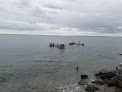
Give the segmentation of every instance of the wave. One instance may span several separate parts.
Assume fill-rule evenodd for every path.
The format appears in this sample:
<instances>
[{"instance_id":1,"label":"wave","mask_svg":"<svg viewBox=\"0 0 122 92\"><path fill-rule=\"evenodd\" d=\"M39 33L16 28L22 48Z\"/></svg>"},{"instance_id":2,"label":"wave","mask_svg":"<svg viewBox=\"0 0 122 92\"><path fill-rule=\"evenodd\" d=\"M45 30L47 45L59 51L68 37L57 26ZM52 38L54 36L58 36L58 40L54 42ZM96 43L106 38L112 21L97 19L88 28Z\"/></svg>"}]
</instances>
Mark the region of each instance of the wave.
<instances>
[{"instance_id":1,"label":"wave","mask_svg":"<svg viewBox=\"0 0 122 92\"><path fill-rule=\"evenodd\" d=\"M59 87L57 88L61 91L59 92L85 92L84 87L85 86L80 86L76 83L72 84L66 85L62 85Z\"/></svg>"},{"instance_id":2,"label":"wave","mask_svg":"<svg viewBox=\"0 0 122 92\"><path fill-rule=\"evenodd\" d=\"M56 60L37 60L35 61L33 62L62 62L64 61Z\"/></svg>"},{"instance_id":3,"label":"wave","mask_svg":"<svg viewBox=\"0 0 122 92\"><path fill-rule=\"evenodd\" d=\"M2 73L0 73L0 83L5 82L9 79L13 77L16 77L12 74Z\"/></svg>"}]
</instances>

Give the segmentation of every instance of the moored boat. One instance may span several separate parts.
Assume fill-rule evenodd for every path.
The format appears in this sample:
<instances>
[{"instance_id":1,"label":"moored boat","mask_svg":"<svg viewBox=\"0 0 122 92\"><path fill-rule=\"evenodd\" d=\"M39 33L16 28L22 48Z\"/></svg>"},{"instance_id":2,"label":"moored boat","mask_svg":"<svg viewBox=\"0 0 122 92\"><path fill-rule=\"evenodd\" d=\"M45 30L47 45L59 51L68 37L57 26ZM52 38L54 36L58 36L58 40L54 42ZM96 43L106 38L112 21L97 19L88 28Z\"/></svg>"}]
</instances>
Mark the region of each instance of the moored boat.
<instances>
[{"instance_id":1,"label":"moored boat","mask_svg":"<svg viewBox=\"0 0 122 92\"><path fill-rule=\"evenodd\" d=\"M50 47L54 47L54 45L49 45Z\"/></svg>"},{"instance_id":2,"label":"moored boat","mask_svg":"<svg viewBox=\"0 0 122 92\"><path fill-rule=\"evenodd\" d=\"M54 43L50 43L49 47L50 45L50 47L54 47Z\"/></svg>"},{"instance_id":3,"label":"moored boat","mask_svg":"<svg viewBox=\"0 0 122 92\"><path fill-rule=\"evenodd\" d=\"M84 46L84 43L83 43L80 45Z\"/></svg>"},{"instance_id":4,"label":"moored boat","mask_svg":"<svg viewBox=\"0 0 122 92\"><path fill-rule=\"evenodd\" d=\"M64 44L60 44L58 48L60 49L64 49L65 47L65 45Z\"/></svg>"},{"instance_id":5,"label":"moored boat","mask_svg":"<svg viewBox=\"0 0 122 92\"><path fill-rule=\"evenodd\" d=\"M60 47L57 48L61 49L65 49L65 47L58 46Z\"/></svg>"},{"instance_id":6,"label":"moored boat","mask_svg":"<svg viewBox=\"0 0 122 92\"><path fill-rule=\"evenodd\" d=\"M73 40L72 42L69 43L69 45L74 45L75 44Z\"/></svg>"},{"instance_id":7,"label":"moored boat","mask_svg":"<svg viewBox=\"0 0 122 92\"><path fill-rule=\"evenodd\" d=\"M56 45L55 46L55 47L59 47L59 44L58 44Z\"/></svg>"},{"instance_id":8,"label":"moored boat","mask_svg":"<svg viewBox=\"0 0 122 92\"><path fill-rule=\"evenodd\" d=\"M82 45L79 43L81 42L77 43L78 46Z\"/></svg>"}]
</instances>

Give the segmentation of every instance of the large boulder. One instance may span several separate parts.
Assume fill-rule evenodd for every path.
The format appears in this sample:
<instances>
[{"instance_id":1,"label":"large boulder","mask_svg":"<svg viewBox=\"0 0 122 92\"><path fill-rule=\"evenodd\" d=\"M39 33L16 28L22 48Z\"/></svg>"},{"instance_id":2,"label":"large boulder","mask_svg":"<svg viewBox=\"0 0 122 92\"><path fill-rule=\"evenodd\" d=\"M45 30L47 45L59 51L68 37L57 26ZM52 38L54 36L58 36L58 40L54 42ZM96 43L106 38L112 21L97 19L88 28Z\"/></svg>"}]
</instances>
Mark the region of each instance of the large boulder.
<instances>
[{"instance_id":1,"label":"large boulder","mask_svg":"<svg viewBox=\"0 0 122 92\"><path fill-rule=\"evenodd\" d=\"M99 71L99 73L96 73L95 76L102 76L103 74L107 74L109 72L106 70L103 70Z\"/></svg>"},{"instance_id":2,"label":"large boulder","mask_svg":"<svg viewBox=\"0 0 122 92\"><path fill-rule=\"evenodd\" d=\"M117 68L115 69L111 69L111 72L116 74L117 72Z\"/></svg>"},{"instance_id":3,"label":"large boulder","mask_svg":"<svg viewBox=\"0 0 122 92\"><path fill-rule=\"evenodd\" d=\"M116 75L114 78L113 76L110 80L108 79L104 79L104 83L108 85L109 87L116 86L117 86Z\"/></svg>"},{"instance_id":4,"label":"large boulder","mask_svg":"<svg viewBox=\"0 0 122 92\"><path fill-rule=\"evenodd\" d=\"M80 85L88 85L88 82L84 80L81 79L79 82Z\"/></svg>"},{"instance_id":5,"label":"large boulder","mask_svg":"<svg viewBox=\"0 0 122 92\"><path fill-rule=\"evenodd\" d=\"M112 78L111 78L108 84L110 88L112 86L117 86L116 76Z\"/></svg>"},{"instance_id":6,"label":"large boulder","mask_svg":"<svg viewBox=\"0 0 122 92\"><path fill-rule=\"evenodd\" d=\"M110 80L111 78L116 76L116 74L110 71L110 72L107 73L100 76L99 77L99 78L104 79L106 78Z\"/></svg>"},{"instance_id":7,"label":"large boulder","mask_svg":"<svg viewBox=\"0 0 122 92\"><path fill-rule=\"evenodd\" d=\"M81 75L81 79L85 79L88 78L88 75Z\"/></svg>"},{"instance_id":8,"label":"large boulder","mask_svg":"<svg viewBox=\"0 0 122 92\"><path fill-rule=\"evenodd\" d=\"M92 81L92 83L102 85L105 83L101 80L97 79L98 80Z\"/></svg>"},{"instance_id":9,"label":"large boulder","mask_svg":"<svg viewBox=\"0 0 122 92\"><path fill-rule=\"evenodd\" d=\"M109 82L110 80L105 78L104 80L104 84L109 84Z\"/></svg>"},{"instance_id":10,"label":"large boulder","mask_svg":"<svg viewBox=\"0 0 122 92\"><path fill-rule=\"evenodd\" d=\"M94 75L97 77L103 79L109 79L110 81L111 78L116 76L116 71L114 70L110 71L102 70L100 71L98 71L100 72Z\"/></svg>"},{"instance_id":11,"label":"large boulder","mask_svg":"<svg viewBox=\"0 0 122 92\"><path fill-rule=\"evenodd\" d=\"M90 84L89 84L85 90L88 92L93 92L97 90L99 90L99 88L94 85Z\"/></svg>"}]
</instances>

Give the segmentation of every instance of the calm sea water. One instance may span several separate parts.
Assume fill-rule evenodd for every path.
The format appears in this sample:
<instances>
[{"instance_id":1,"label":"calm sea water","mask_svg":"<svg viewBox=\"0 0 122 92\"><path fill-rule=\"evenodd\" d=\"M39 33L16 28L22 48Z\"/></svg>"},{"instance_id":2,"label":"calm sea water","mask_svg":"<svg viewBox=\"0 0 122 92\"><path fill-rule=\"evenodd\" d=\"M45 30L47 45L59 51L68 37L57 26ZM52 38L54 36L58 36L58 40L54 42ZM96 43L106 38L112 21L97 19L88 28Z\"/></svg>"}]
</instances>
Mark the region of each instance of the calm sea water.
<instances>
[{"instance_id":1,"label":"calm sea water","mask_svg":"<svg viewBox=\"0 0 122 92\"><path fill-rule=\"evenodd\" d=\"M89 77L87 81L89 82L91 79L95 79L94 74L98 71L102 69L115 69L115 67L119 65L118 64L122 62L122 56L116 53L122 53L122 37L77 37L55 36L41 36L21 35L0 35L0 92L84 92L84 90L85 86L81 86L77 84L80 79L80 75L83 74L87 74ZM49 47L49 42L59 43L63 43L67 46L66 47L65 49L59 49L55 47ZM76 46L78 45L69 46L68 43L72 41L79 42L86 44L84 45L86 46ZM79 67L79 71L75 71L77 66Z\"/></svg>"}]
</instances>

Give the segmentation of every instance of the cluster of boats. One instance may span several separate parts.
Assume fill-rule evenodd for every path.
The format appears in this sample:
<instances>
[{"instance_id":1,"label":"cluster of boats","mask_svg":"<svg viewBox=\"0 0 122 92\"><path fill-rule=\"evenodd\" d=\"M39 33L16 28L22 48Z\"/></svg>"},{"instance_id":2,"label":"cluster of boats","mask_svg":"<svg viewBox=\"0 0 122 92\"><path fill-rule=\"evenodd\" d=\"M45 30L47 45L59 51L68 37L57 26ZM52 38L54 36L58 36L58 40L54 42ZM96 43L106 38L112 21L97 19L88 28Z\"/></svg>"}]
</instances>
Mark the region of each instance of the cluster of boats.
<instances>
[{"instance_id":1,"label":"cluster of boats","mask_svg":"<svg viewBox=\"0 0 122 92\"><path fill-rule=\"evenodd\" d=\"M58 47L60 49L64 49L65 47L65 45L63 44L56 44L55 47ZM50 47L54 47L54 43L50 43L49 47L50 45Z\"/></svg>"},{"instance_id":2,"label":"cluster of boats","mask_svg":"<svg viewBox=\"0 0 122 92\"><path fill-rule=\"evenodd\" d=\"M65 45L63 44L58 44L54 45L54 43L50 43L49 47L50 45L50 47L54 47L54 46L60 49L64 49L65 47ZM73 41L68 44L70 45L76 45L81 46L79 45L84 46L83 42L82 45L79 41L79 43L76 43Z\"/></svg>"},{"instance_id":3,"label":"cluster of boats","mask_svg":"<svg viewBox=\"0 0 122 92\"><path fill-rule=\"evenodd\" d=\"M73 41L68 44L70 45L75 45L75 44L79 46L81 45L84 46L84 43L81 44L80 42L78 43L76 43Z\"/></svg>"}]
</instances>

